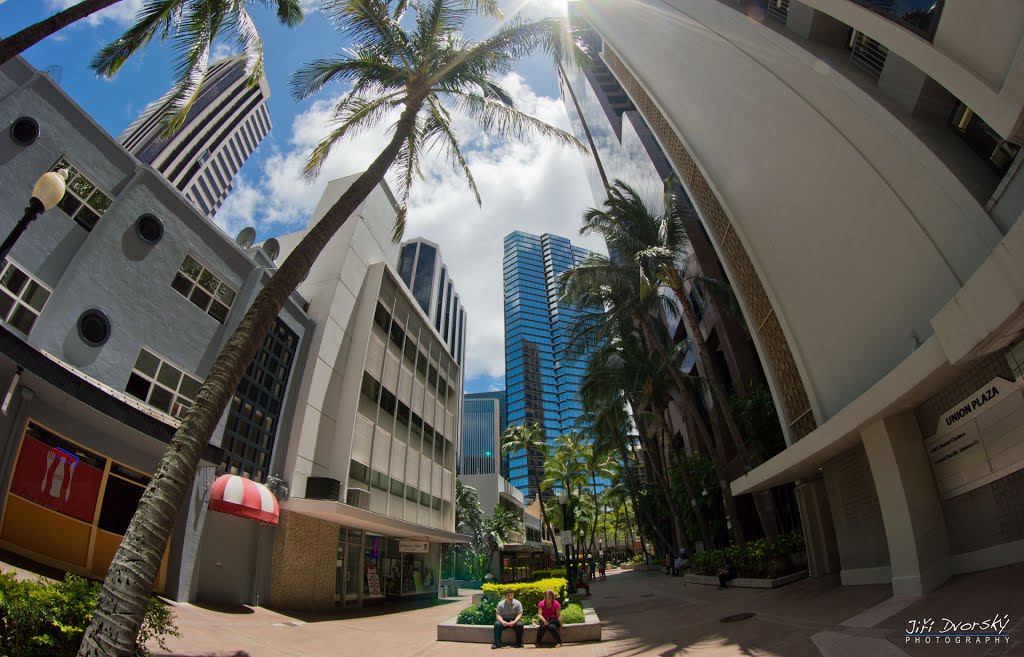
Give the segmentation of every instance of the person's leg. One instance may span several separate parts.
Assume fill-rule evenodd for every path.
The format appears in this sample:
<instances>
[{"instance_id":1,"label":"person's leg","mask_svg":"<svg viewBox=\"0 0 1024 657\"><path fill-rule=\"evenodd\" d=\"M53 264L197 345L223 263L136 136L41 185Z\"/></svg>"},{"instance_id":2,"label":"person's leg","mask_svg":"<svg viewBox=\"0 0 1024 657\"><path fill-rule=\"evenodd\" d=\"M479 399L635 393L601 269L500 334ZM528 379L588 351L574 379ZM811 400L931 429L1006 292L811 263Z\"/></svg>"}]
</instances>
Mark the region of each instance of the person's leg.
<instances>
[{"instance_id":1,"label":"person's leg","mask_svg":"<svg viewBox=\"0 0 1024 657\"><path fill-rule=\"evenodd\" d=\"M535 642L535 646L539 647L546 632L549 626L544 623L539 623Z\"/></svg>"},{"instance_id":2,"label":"person's leg","mask_svg":"<svg viewBox=\"0 0 1024 657\"><path fill-rule=\"evenodd\" d=\"M497 621L495 621L494 626L494 636L493 645L501 648L502 642L502 633L504 629L504 625Z\"/></svg>"},{"instance_id":3,"label":"person's leg","mask_svg":"<svg viewBox=\"0 0 1024 657\"><path fill-rule=\"evenodd\" d=\"M515 623L514 630L516 641L516 646L521 647L523 643L523 639L524 625L522 621Z\"/></svg>"},{"instance_id":4,"label":"person's leg","mask_svg":"<svg viewBox=\"0 0 1024 657\"><path fill-rule=\"evenodd\" d=\"M719 583L720 583L719 590L725 588L725 576L724 574L720 574L718 575Z\"/></svg>"},{"instance_id":5,"label":"person's leg","mask_svg":"<svg viewBox=\"0 0 1024 657\"><path fill-rule=\"evenodd\" d=\"M554 638L556 645L562 643L561 636L560 637L561 622L557 619L552 619L550 622L550 630Z\"/></svg>"}]
</instances>

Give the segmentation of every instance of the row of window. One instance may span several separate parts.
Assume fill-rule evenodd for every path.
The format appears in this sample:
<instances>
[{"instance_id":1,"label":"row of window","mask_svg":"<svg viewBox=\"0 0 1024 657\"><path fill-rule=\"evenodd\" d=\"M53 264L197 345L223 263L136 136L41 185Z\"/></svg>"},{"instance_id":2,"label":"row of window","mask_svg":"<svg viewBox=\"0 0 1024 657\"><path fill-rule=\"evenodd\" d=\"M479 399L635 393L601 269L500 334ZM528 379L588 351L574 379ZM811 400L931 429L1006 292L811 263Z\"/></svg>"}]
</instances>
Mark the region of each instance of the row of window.
<instances>
[{"instance_id":1,"label":"row of window","mask_svg":"<svg viewBox=\"0 0 1024 657\"><path fill-rule=\"evenodd\" d=\"M412 430L412 436L423 435L423 453L429 453L427 445L433 446L448 441L450 446L450 440L414 412L403 402L397 399L396 395L383 386L372 376L364 371L361 389L362 394L374 404L379 404L380 408L395 417L399 423Z\"/></svg>"},{"instance_id":2,"label":"row of window","mask_svg":"<svg viewBox=\"0 0 1024 657\"><path fill-rule=\"evenodd\" d=\"M436 392L438 397L449 402L454 401L455 391L435 365L429 361L428 356L416 346L415 341L407 336L406 332L383 305L379 301L375 310L374 323L388 335L390 340L402 354L409 365L426 378L427 382Z\"/></svg>"},{"instance_id":3,"label":"row of window","mask_svg":"<svg viewBox=\"0 0 1024 657\"><path fill-rule=\"evenodd\" d=\"M442 507L442 499L418 488L400 481L354 460L351 460L349 474L350 480L362 483L373 488L390 493L398 497L403 497L407 500L418 503L422 506L439 511Z\"/></svg>"}]
</instances>

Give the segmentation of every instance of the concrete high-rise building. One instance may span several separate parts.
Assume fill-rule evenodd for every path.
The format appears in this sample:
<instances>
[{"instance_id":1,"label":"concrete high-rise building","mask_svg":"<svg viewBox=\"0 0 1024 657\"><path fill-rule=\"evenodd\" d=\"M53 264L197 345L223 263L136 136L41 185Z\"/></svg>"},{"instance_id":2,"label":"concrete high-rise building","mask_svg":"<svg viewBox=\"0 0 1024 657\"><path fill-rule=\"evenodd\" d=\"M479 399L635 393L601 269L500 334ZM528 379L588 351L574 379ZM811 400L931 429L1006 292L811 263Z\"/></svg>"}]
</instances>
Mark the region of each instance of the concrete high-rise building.
<instances>
[{"instance_id":1,"label":"concrete high-rise building","mask_svg":"<svg viewBox=\"0 0 1024 657\"><path fill-rule=\"evenodd\" d=\"M505 410L505 390L466 394L464 398L459 475L469 475L501 473L500 439L506 425Z\"/></svg>"},{"instance_id":2,"label":"concrete high-rise building","mask_svg":"<svg viewBox=\"0 0 1024 657\"><path fill-rule=\"evenodd\" d=\"M262 78L257 86L249 87L246 82L245 57L240 55L219 60L212 64L181 129L171 137L163 136L164 120L171 108L170 92L147 107L145 111L123 131L118 140L143 163L153 166L208 217L213 217L231 190L234 177L271 129L270 117L267 106L270 90L266 79Z\"/></svg>"},{"instance_id":3,"label":"concrete high-rise building","mask_svg":"<svg viewBox=\"0 0 1024 657\"><path fill-rule=\"evenodd\" d=\"M1024 177L1020 145L1024 139L1024 7L983 0L863 4L845 0L769 1L640 0L626 4L584 0L577 11L598 37L594 53L646 125L684 188L738 299L778 412L788 448L730 483L736 496L795 481L811 575L839 572L843 583L887 583L898 596L922 594L939 586L951 576L1021 561L1024 543L1024 368L1024 271L1016 254L1024 248Z\"/></svg>"},{"instance_id":4,"label":"concrete high-rise building","mask_svg":"<svg viewBox=\"0 0 1024 657\"><path fill-rule=\"evenodd\" d=\"M506 372L506 404L507 426L534 424L542 427L549 443L564 433L579 428L577 421L582 412L579 389L587 359L570 354L569 346L579 310L562 302L558 293L558 278L560 274L582 263L590 251L571 244L567 238L549 234L537 235L516 231L504 237L504 309ZM535 495L533 473L542 473L544 455L519 452L510 456L507 461L508 479L531 500Z\"/></svg>"},{"instance_id":5,"label":"concrete high-rise building","mask_svg":"<svg viewBox=\"0 0 1024 657\"><path fill-rule=\"evenodd\" d=\"M436 330L442 335L450 353L455 357L457 362L462 365L464 357L466 329L466 313L455 285L449 274L447 265L443 262L440 249L437 244L420 237L402 244L398 264L399 275L411 291L416 302L432 321Z\"/></svg>"}]
</instances>

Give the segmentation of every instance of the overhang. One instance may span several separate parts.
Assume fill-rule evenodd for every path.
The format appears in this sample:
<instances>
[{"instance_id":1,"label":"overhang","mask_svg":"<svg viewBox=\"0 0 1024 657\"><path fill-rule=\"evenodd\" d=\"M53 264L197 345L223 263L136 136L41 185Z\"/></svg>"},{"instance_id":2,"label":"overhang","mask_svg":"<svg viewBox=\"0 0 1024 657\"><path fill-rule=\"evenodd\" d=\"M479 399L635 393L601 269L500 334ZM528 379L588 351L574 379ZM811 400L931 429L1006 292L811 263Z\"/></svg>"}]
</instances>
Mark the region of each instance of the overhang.
<instances>
[{"instance_id":1,"label":"overhang","mask_svg":"<svg viewBox=\"0 0 1024 657\"><path fill-rule=\"evenodd\" d=\"M400 520L331 500L318 500L299 498L292 498L280 503L280 509L318 518L349 527L401 538L426 540L437 543L468 543L472 540L470 536Z\"/></svg>"}]
</instances>

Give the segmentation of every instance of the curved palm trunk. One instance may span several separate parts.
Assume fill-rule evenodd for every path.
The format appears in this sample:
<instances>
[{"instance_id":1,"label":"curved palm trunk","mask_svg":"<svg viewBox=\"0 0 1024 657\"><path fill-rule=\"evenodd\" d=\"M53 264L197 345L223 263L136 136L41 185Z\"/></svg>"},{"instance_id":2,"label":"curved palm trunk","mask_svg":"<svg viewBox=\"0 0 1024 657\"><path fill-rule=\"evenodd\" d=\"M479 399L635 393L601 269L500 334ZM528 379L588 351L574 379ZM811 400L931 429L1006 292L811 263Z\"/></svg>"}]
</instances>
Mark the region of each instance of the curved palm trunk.
<instances>
[{"instance_id":1,"label":"curved palm trunk","mask_svg":"<svg viewBox=\"0 0 1024 657\"><path fill-rule=\"evenodd\" d=\"M79 657L127 656L132 654L165 546L174 527L176 515L192 484L201 455L233 393L287 298L306 277L313 263L334 234L383 179L414 127L416 115L423 101L410 100L397 123L391 141L365 172L361 174L318 224L311 229L260 292L218 356L196 399L170 443L140 501L136 512L110 566L100 593L93 618L84 635Z\"/></svg>"},{"instance_id":2,"label":"curved palm trunk","mask_svg":"<svg viewBox=\"0 0 1024 657\"><path fill-rule=\"evenodd\" d=\"M596 491L596 472L592 471L591 476L591 493L594 506L594 521L592 524L590 540L590 545L592 553L595 551L595 544L597 525L599 515L598 498Z\"/></svg>"},{"instance_id":3,"label":"curved palm trunk","mask_svg":"<svg viewBox=\"0 0 1024 657\"><path fill-rule=\"evenodd\" d=\"M547 517L544 501L541 494L539 477L534 473L535 482L534 483L536 494L541 512L542 519L542 523L548 532L554 549L555 544L555 536L551 525ZM529 449L527 449L527 462L529 462ZM543 539L542 541L542 550L543 548Z\"/></svg>"},{"instance_id":4,"label":"curved palm trunk","mask_svg":"<svg viewBox=\"0 0 1024 657\"><path fill-rule=\"evenodd\" d=\"M691 481L687 472L684 464L679 457L680 450L676 449L670 449L670 455L676 456L673 460L680 473L680 477L684 486L684 489L693 509L700 533L706 549L712 549L714 545L700 505ZM665 418L665 409L658 406L655 406L660 418ZM662 424L664 431L668 430L667 423L663 419ZM696 553L691 549L691 554Z\"/></svg>"},{"instance_id":5,"label":"curved palm trunk","mask_svg":"<svg viewBox=\"0 0 1024 657\"><path fill-rule=\"evenodd\" d=\"M684 318L713 397L725 421L726 426L739 456L747 471L756 466L746 446L718 373L711 360L709 350L703 337L695 311L685 291L682 278L674 267L669 267L666 278L667 282L677 298L683 311ZM758 514L766 537L769 543L774 542L778 534L778 520L769 490L752 494Z\"/></svg>"},{"instance_id":6,"label":"curved palm trunk","mask_svg":"<svg viewBox=\"0 0 1024 657\"><path fill-rule=\"evenodd\" d=\"M666 465L663 459L663 441L653 438L656 444L651 445L651 440L646 429L646 423L642 420L638 409L634 407L634 421L637 425L644 451L651 459L652 465L650 469L660 488L669 511L674 540L666 544L672 554L677 553L679 545L687 543L685 531L682 527L680 514L672 494ZM647 444L643 446L644 436L648 436Z\"/></svg>"},{"instance_id":7,"label":"curved palm trunk","mask_svg":"<svg viewBox=\"0 0 1024 657\"><path fill-rule=\"evenodd\" d=\"M39 42L71 24L122 0L85 0L23 29L0 42L0 65L11 59Z\"/></svg>"},{"instance_id":8,"label":"curved palm trunk","mask_svg":"<svg viewBox=\"0 0 1024 657\"><path fill-rule=\"evenodd\" d=\"M727 471L724 460L716 447L721 445L721 441L717 439L713 441L690 391L677 368L668 367L672 379L684 403L685 411L694 421L698 433L711 459L722 488L726 515L732 529L734 541L741 547L746 543L742 533L738 514L728 481ZM641 326L645 340L668 362L669 356L662 343L653 336L649 325L644 317L640 316L637 320Z\"/></svg>"},{"instance_id":9,"label":"curved palm trunk","mask_svg":"<svg viewBox=\"0 0 1024 657\"><path fill-rule=\"evenodd\" d=\"M623 441L618 441L617 447L624 462L627 487L634 506L635 513L643 513L650 526L655 530L658 539L664 544L668 544L668 540L660 531L657 525L639 502L639 487L633 477L631 469L631 462ZM642 533L640 533L642 543L643 541ZM644 543L644 549L646 552L646 544Z\"/></svg>"}]
</instances>

